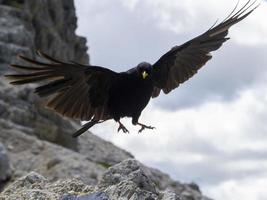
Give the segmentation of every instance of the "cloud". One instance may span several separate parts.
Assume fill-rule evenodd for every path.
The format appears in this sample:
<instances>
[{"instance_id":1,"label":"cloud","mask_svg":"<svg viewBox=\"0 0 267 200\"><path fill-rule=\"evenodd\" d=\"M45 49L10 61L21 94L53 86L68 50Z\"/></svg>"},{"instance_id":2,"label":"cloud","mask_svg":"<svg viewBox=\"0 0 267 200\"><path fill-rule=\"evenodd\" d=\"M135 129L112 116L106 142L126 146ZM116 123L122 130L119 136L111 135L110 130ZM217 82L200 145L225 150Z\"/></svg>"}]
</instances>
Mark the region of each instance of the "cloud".
<instances>
[{"instance_id":1,"label":"cloud","mask_svg":"<svg viewBox=\"0 0 267 200\"><path fill-rule=\"evenodd\" d=\"M266 198L266 192L267 176L265 173L265 175L255 178L248 178L240 180L229 180L211 188L208 188L209 192L210 195L215 196L219 196L221 200L222 199L233 200L239 199L246 200L246 199L265 200Z\"/></svg>"},{"instance_id":2,"label":"cloud","mask_svg":"<svg viewBox=\"0 0 267 200\"><path fill-rule=\"evenodd\" d=\"M110 122L98 127L94 127L92 131L100 136L112 141L117 145L132 152L138 159L151 166L158 167L171 174L171 176L178 180L188 182L194 181L201 185L205 193L218 200L222 200L224 196L228 199L238 199L249 200L251 195L260 190L260 194L255 195L255 199L260 200L260 196L264 194L267 195L266 191L262 189L262 185L258 185L259 188L254 191L255 187L249 188L248 179L262 184L263 182L267 183L267 179L261 177L266 177L267 163L267 137L266 133L267 115L267 88L265 85L266 79L261 84L249 89L242 91L236 99L230 102L212 101L197 107L178 110L174 112L162 109L156 108L152 105L144 112L140 120L142 122L155 125L156 131L147 131L141 134L137 134L137 127L133 127L128 120L122 120L130 130L131 134L116 134L117 124ZM243 196L242 191L251 194L244 198L238 198Z\"/></svg>"},{"instance_id":3,"label":"cloud","mask_svg":"<svg viewBox=\"0 0 267 200\"><path fill-rule=\"evenodd\" d=\"M142 19L149 10L149 18L158 22L157 25L165 31L168 30L178 34L192 32L203 31L210 26L218 19L219 22L223 20L233 9L236 5L237 1L228 0L222 1L207 0L191 1L186 1L168 0L164 1L160 0L148 0L142 1L138 0L126 1L120 0L124 6L132 11L143 9L147 12L138 12L142 15ZM258 3L261 3L261 5L254 14L250 16L244 23L240 23L239 28L233 28L233 40L235 40L242 44L248 44L252 45L261 44L266 44L267 40L265 36L267 32L267 26L263 19L267 17L266 11L267 7L267 3L259 0ZM247 1L244 0L239 3L237 10L241 8Z\"/></svg>"},{"instance_id":4,"label":"cloud","mask_svg":"<svg viewBox=\"0 0 267 200\"><path fill-rule=\"evenodd\" d=\"M213 59L205 66L192 78L190 80L183 84L176 90L166 96L164 95L160 98L155 100L159 106L172 110L179 108L196 106L212 100L218 100L231 101L238 95L240 91L248 87L250 87L256 84L263 79L266 74L266 70L265 67L267 64L265 57L267 54L267 50L266 46L259 46L252 48L244 48L244 46L232 43L230 44L226 43L219 52L213 52Z\"/></svg>"},{"instance_id":5,"label":"cloud","mask_svg":"<svg viewBox=\"0 0 267 200\"><path fill-rule=\"evenodd\" d=\"M204 32L218 18L222 20L228 15L235 5L235 2L229 1L217 1L209 0L204 2L203 0L195 2L191 1L178 1L174 0L162 1L158 0L154 1L149 0L141 1L136 0L128 1L115 0L111 1L104 0L100 2L94 0L90 1L77 1L76 6L78 8L79 26L78 34L87 35L92 64L105 66L117 71L123 71L136 66L139 62L144 61L154 63L174 45L181 44L190 39ZM265 70L266 62L265 57L267 49L264 43L267 33L267 26L262 19L267 17L267 13L263 11L267 3L262 3L261 7L244 21L236 25L230 31L231 40L226 43L220 50L213 53L213 59L205 66L192 78L169 95L156 100L157 104L166 109L175 109L193 106L207 102L211 99L222 99L228 101L232 100L238 93L243 88L249 87L260 79ZM252 34L251 32L258 33L261 28L260 34ZM248 37L246 33L250 34Z\"/></svg>"},{"instance_id":6,"label":"cloud","mask_svg":"<svg viewBox=\"0 0 267 200\"><path fill-rule=\"evenodd\" d=\"M161 169L169 173L176 179L188 182L195 181L203 188L205 194L219 200L225 199L230 200L240 199L245 200L263 200L267 195L265 188L267 183L267 134L267 89L266 85L267 25L264 20L267 16L267 1L261 1L261 5L256 11L243 21L230 29L230 40L219 50L213 53L213 59L192 78L169 95L162 95L150 103L141 116L140 121L146 124L156 126L156 130L137 134L138 127L133 127L129 119L122 120L130 130L132 134L114 134L119 126L112 121L96 126L91 130L96 134L113 142L117 145L130 151L139 159L147 164ZM132 0L128 1L120 0L94 0L86 1L79 0L75 1L78 10L79 34L87 36L92 64L102 65L120 71L136 66L140 61L147 61L153 63L174 45L181 44L207 30L218 18L222 20L231 12L236 2L229 0L216 1L212 0L187 1L167 0Z\"/></svg>"}]
</instances>

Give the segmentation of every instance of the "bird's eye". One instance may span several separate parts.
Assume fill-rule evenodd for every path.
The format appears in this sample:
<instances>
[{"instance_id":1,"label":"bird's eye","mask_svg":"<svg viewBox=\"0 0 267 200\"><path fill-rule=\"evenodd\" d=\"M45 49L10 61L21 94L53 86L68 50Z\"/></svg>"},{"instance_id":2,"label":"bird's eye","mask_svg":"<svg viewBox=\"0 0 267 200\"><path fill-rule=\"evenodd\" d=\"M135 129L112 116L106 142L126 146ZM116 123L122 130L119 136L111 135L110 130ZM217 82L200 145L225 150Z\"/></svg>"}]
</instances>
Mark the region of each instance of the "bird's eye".
<instances>
[{"instance_id":1,"label":"bird's eye","mask_svg":"<svg viewBox=\"0 0 267 200\"><path fill-rule=\"evenodd\" d=\"M145 79L147 78L148 74L146 71L143 71L142 74L142 78Z\"/></svg>"}]
</instances>

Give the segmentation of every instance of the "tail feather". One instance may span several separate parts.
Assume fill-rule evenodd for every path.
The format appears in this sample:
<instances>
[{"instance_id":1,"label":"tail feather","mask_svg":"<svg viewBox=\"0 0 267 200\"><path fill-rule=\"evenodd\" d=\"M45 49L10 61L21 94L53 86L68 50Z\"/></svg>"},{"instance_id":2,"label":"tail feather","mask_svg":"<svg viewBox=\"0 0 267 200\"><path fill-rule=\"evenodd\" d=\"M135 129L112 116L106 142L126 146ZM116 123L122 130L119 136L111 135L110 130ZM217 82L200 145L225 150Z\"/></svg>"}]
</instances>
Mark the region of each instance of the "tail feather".
<instances>
[{"instance_id":1,"label":"tail feather","mask_svg":"<svg viewBox=\"0 0 267 200\"><path fill-rule=\"evenodd\" d=\"M73 133L72 137L75 138L79 136L85 132L89 129L96 124L101 123L103 123L98 121L93 120L86 123L86 124L82 126L82 128L77 131L74 133Z\"/></svg>"}]
</instances>

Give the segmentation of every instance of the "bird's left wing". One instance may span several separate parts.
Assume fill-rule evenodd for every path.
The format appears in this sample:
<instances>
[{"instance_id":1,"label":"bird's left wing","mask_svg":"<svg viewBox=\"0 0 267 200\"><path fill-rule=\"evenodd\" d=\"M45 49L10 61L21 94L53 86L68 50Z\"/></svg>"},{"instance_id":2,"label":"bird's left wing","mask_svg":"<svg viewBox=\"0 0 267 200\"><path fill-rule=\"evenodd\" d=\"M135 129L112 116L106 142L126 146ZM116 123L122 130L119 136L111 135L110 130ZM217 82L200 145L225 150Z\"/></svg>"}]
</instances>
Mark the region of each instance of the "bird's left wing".
<instances>
[{"instance_id":1,"label":"bird's left wing","mask_svg":"<svg viewBox=\"0 0 267 200\"><path fill-rule=\"evenodd\" d=\"M153 92L152 97L158 96L161 89L166 94L168 93L193 76L206 62L212 58L211 52L216 50L221 47L223 43L229 39L227 36L229 28L233 25L237 23L245 18L257 8L257 6L251 9L255 2L251 3L249 0L241 9L235 12L237 5L231 13L224 21L217 25L212 27L207 31L201 35L187 42L180 46L175 46L168 52L161 57L153 66L153 74L155 87Z\"/></svg>"},{"instance_id":2,"label":"bird's left wing","mask_svg":"<svg viewBox=\"0 0 267 200\"><path fill-rule=\"evenodd\" d=\"M83 65L76 63L66 63L55 59L41 52L37 53L50 62L46 63L33 60L23 56L19 56L28 63L34 64L32 66L14 65L10 66L19 71L27 71L30 73L23 73L8 75L5 76L11 81L10 84L19 85L38 82L46 82L35 89L35 93L42 97L49 97L46 103L46 106L60 114L67 117L82 120L105 120L110 118L110 114L106 104L109 97L109 88L112 82L117 77L117 73L108 69L101 67Z\"/></svg>"}]
</instances>

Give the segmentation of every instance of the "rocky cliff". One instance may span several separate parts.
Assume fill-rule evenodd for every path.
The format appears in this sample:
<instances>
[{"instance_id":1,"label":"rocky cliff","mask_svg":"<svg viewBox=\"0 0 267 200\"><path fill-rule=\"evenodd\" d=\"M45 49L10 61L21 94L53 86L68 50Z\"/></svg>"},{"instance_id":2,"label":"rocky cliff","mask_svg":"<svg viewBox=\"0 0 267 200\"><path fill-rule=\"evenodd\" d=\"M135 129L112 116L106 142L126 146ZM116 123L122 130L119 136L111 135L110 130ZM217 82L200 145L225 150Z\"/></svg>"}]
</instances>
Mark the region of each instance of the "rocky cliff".
<instances>
[{"instance_id":1,"label":"rocky cliff","mask_svg":"<svg viewBox=\"0 0 267 200\"><path fill-rule=\"evenodd\" d=\"M86 39L75 34L77 20L73 0L0 0L0 192L0 199L63 199L80 199L87 200L110 199L164 199L207 200L201 193L197 185L193 184L183 184L173 180L167 175L157 170L147 167L135 160L131 154L92 134L88 133L75 140L70 136L79 126L78 122L64 119L42 107L42 101L32 93L32 86L20 87L16 88L8 84L2 75L8 72L8 64L21 62L16 58L17 54L24 54L35 58L34 50L39 49L62 60L73 60L83 63L89 63L89 58L87 54Z\"/></svg>"}]
</instances>

